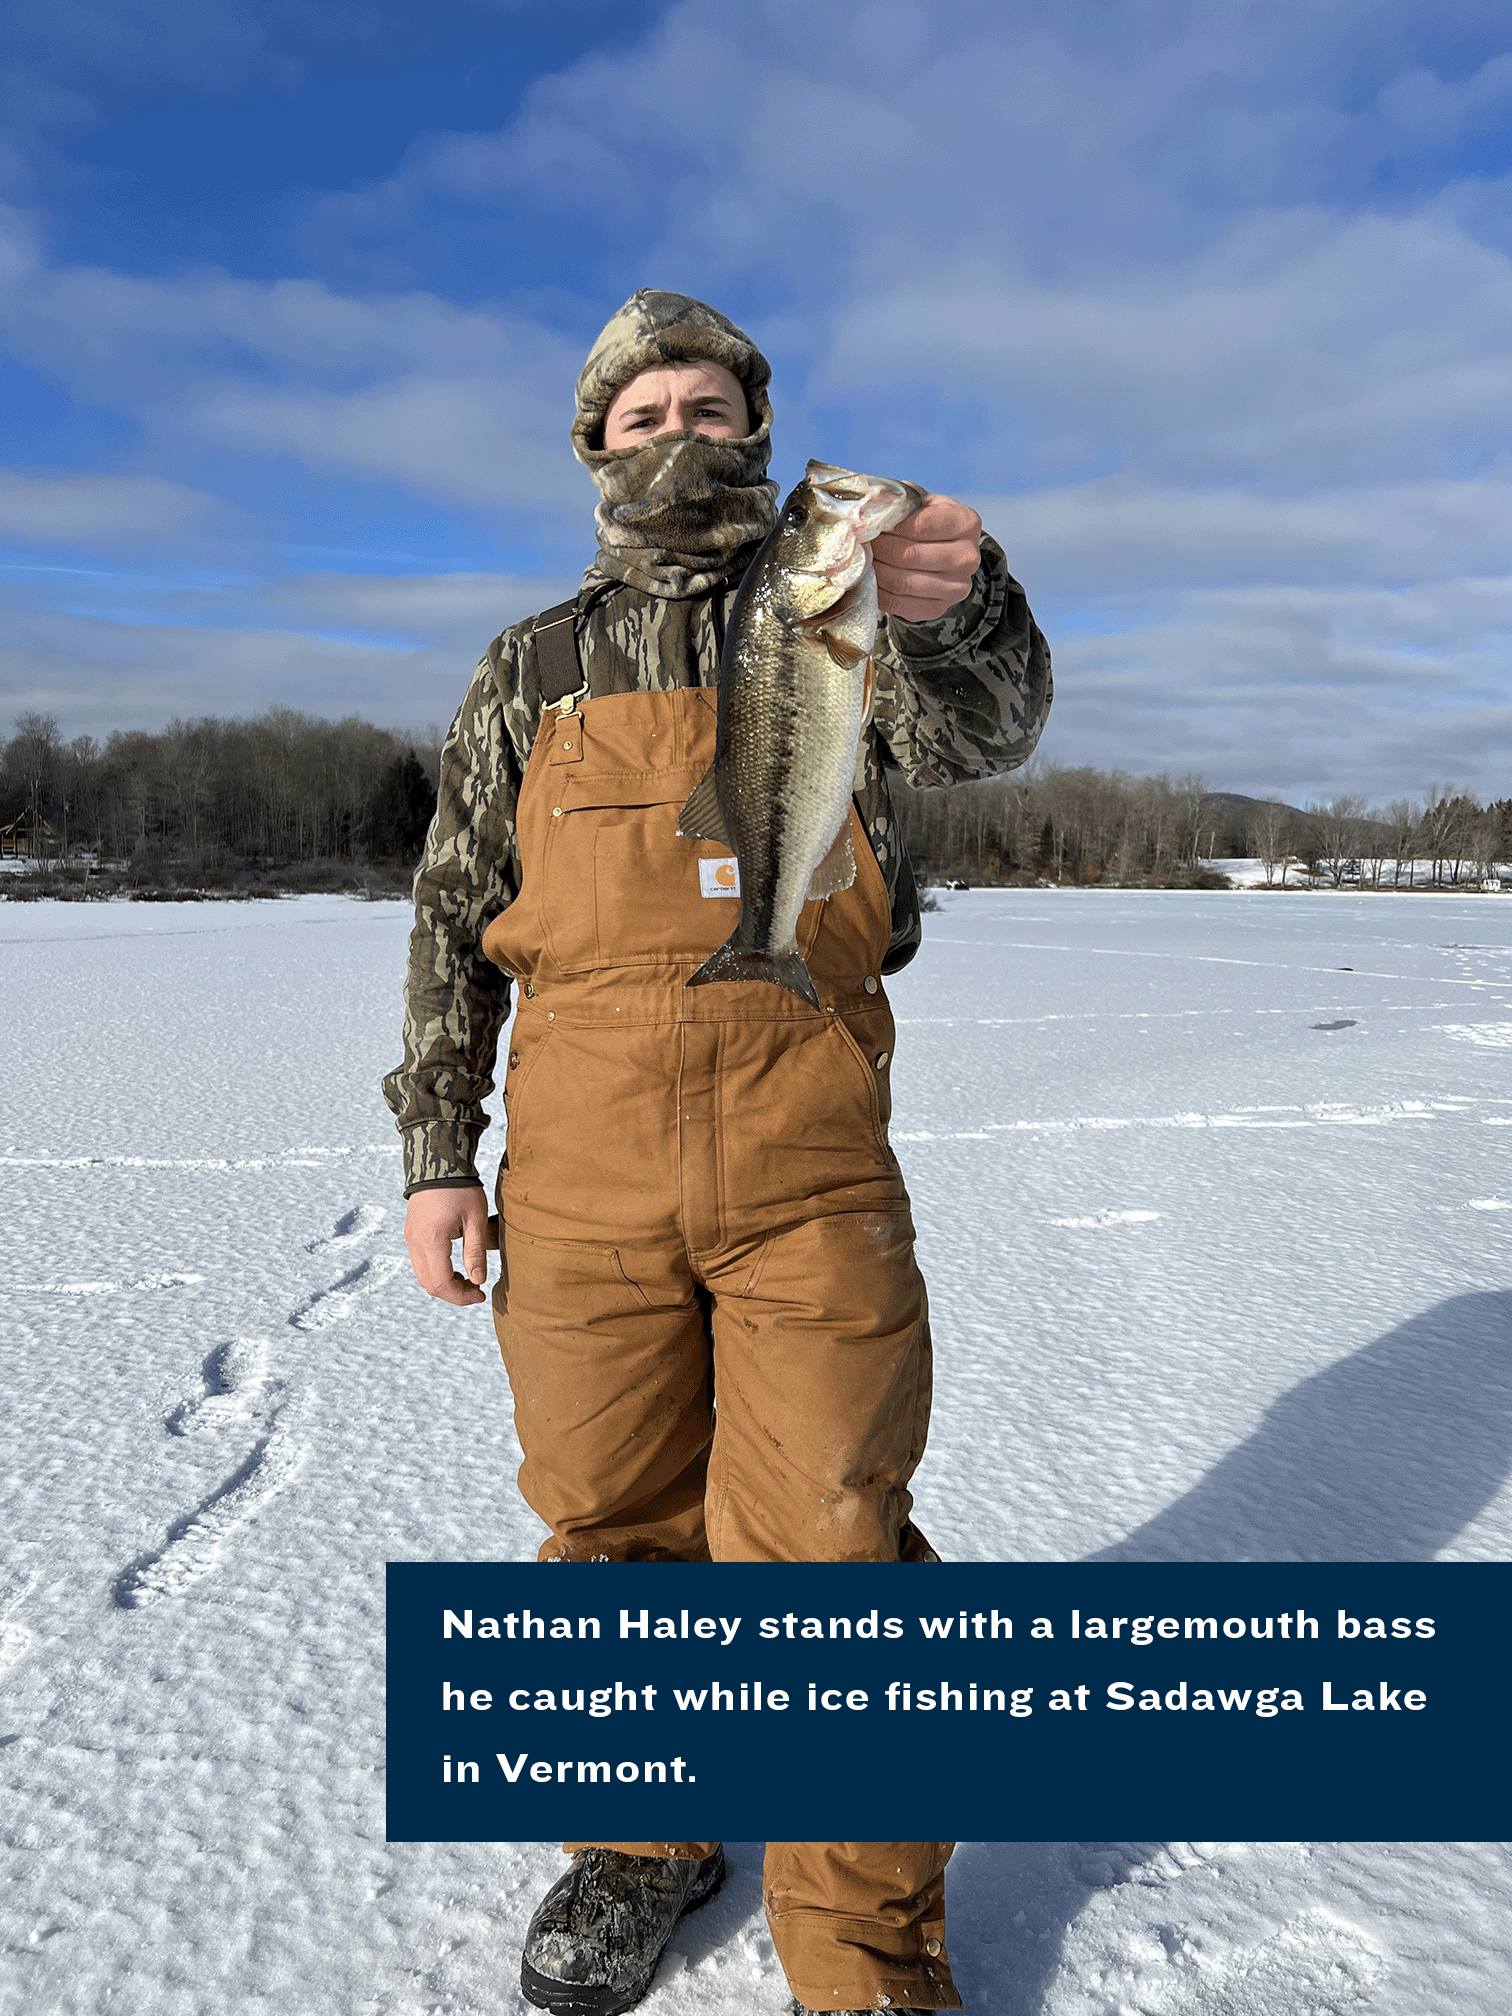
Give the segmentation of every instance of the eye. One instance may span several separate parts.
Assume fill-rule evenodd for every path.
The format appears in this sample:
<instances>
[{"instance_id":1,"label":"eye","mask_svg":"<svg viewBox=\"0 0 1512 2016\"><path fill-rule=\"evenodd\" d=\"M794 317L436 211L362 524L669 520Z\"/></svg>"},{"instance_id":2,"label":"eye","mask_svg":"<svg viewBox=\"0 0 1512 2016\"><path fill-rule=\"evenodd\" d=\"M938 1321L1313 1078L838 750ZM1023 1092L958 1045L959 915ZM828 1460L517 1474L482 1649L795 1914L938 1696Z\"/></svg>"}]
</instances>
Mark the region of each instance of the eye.
<instances>
[{"instance_id":1,"label":"eye","mask_svg":"<svg viewBox=\"0 0 1512 2016\"><path fill-rule=\"evenodd\" d=\"M788 516L789 524L801 524L807 521L808 514L805 508L799 504L794 504L789 507Z\"/></svg>"}]
</instances>

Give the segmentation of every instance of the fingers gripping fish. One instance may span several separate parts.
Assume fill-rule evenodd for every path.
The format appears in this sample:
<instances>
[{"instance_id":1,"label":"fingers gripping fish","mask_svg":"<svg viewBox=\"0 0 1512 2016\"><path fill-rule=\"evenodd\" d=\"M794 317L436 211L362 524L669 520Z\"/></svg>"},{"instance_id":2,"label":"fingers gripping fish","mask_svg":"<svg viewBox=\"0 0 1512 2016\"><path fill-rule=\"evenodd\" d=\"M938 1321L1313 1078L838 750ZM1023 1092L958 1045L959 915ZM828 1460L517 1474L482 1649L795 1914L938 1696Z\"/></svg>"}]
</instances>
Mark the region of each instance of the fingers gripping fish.
<instances>
[{"instance_id":1,"label":"fingers gripping fish","mask_svg":"<svg viewBox=\"0 0 1512 2016\"><path fill-rule=\"evenodd\" d=\"M850 887L856 872L850 837L850 805L861 734L871 712L877 597L870 542L923 504L924 494L911 485L811 461L741 583L721 661L715 758L681 812L678 833L730 845L739 863L741 915L733 935L687 980L688 986L757 981L783 986L819 1008L820 1003L795 936L803 903Z\"/></svg>"}]
</instances>

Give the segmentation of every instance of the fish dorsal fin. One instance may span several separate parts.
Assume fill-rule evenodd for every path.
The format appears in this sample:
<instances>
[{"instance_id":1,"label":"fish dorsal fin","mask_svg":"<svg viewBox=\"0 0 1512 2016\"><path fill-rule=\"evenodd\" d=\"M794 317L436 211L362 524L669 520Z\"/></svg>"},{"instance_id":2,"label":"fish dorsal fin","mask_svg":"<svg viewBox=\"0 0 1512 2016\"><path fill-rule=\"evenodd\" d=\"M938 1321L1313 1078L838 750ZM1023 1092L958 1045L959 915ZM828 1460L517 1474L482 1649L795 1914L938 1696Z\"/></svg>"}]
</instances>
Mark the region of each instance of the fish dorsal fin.
<instances>
[{"instance_id":1,"label":"fish dorsal fin","mask_svg":"<svg viewBox=\"0 0 1512 2016\"><path fill-rule=\"evenodd\" d=\"M820 632L831 659L845 671L854 671L868 656L867 651L862 647L852 643L833 630L824 627Z\"/></svg>"},{"instance_id":2,"label":"fish dorsal fin","mask_svg":"<svg viewBox=\"0 0 1512 2016\"><path fill-rule=\"evenodd\" d=\"M732 846L717 796L714 770L712 766L688 798L679 816L677 831L680 837L709 840Z\"/></svg>"},{"instance_id":3,"label":"fish dorsal fin","mask_svg":"<svg viewBox=\"0 0 1512 2016\"><path fill-rule=\"evenodd\" d=\"M834 842L813 873L805 901L815 901L837 894L852 886L856 876L856 866L851 840L851 823L848 809L846 818Z\"/></svg>"}]
</instances>

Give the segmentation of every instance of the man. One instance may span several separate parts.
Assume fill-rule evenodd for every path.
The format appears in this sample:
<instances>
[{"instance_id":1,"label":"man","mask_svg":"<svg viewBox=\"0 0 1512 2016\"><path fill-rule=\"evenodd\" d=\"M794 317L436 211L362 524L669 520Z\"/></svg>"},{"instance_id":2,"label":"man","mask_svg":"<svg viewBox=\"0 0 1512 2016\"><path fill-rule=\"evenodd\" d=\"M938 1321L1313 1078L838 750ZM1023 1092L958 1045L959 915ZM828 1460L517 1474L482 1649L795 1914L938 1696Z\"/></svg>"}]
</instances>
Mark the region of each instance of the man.
<instances>
[{"instance_id":1,"label":"man","mask_svg":"<svg viewBox=\"0 0 1512 2016\"><path fill-rule=\"evenodd\" d=\"M676 814L712 759L719 653L739 579L774 520L767 363L740 329L690 297L643 289L605 326L579 379L572 445L599 487L598 554L574 603L508 629L488 648L444 748L438 807L416 882L404 1063L384 1084L405 1144L408 1248L422 1287L459 1307L483 1300L487 1204L474 1159L512 977L521 990L506 1074L507 1147L498 1185L502 1276L492 1300L522 1447L521 1491L548 1526L542 1560L936 1560L908 1514L928 1419L931 1349L907 1197L886 1137L893 1027L880 979L911 959L920 938L916 893L888 793L885 765L922 784L957 781L1012 767L1031 753L1050 702L1049 654L1000 552L965 505L937 496L874 546L880 608L874 712L858 762L852 829L859 867L853 888L806 908L799 936L822 1008L766 984L683 986L731 928L712 845L679 837ZM957 2008L943 1945L944 1843L768 1843L765 1897L777 1949L800 2009ZM724 1871L717 1843L568 1844L575 1862L532 1919L521 1978L528 1998L565 2016L614 2016L642 1995L679 1914L713 1893Z\"/></svg>"}]
</instances>

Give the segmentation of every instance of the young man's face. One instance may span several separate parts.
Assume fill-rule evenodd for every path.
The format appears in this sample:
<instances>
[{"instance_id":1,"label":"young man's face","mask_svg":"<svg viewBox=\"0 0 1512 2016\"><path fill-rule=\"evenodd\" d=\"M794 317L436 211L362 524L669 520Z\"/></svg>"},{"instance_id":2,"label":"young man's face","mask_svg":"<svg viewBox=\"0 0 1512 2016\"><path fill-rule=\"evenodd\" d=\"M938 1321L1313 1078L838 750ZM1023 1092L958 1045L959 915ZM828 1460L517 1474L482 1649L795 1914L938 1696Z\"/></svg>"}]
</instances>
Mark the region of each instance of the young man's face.
<instances>
[{"instance_id":1,"label":"young man's face","mask_svg":"<svg viewBox=\"0 0 1512 2016\"><path fill-rule=\"evenodd\" d=\"M615 395L605 419L603 441L606 450L625 448L667 432L690 430L715 438L739 439L751 432L745 393L738 379L726 368L710 361L651 367L637 375Z\"/></svg>"}]
</instances>

